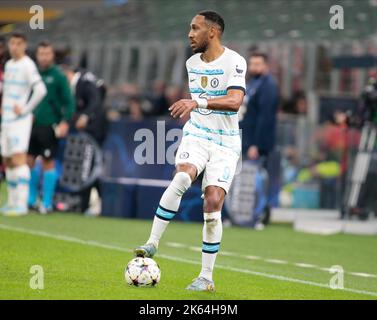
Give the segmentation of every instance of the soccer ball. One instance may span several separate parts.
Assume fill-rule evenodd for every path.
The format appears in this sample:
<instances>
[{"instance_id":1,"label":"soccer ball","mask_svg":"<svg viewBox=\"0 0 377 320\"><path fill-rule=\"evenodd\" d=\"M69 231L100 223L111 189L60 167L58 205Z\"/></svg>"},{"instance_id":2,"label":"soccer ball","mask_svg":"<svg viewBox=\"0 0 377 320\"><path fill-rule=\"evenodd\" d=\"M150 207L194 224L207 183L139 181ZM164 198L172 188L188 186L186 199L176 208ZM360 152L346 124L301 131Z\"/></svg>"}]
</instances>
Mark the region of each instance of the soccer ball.
<instances>
[{"instance_id":1,"label":"soccer ball","mask_svg":"<svg viewBox=\"0 0 377 320\"><path fill-rule=\"evenodd\" d=\"M159 267L157 263L151 258L146 258L138 257L131 260L128 264L125 269L125 279L128 284L139 287L144 286L155 286L160 280L161 276L161 272Z\"/></svg>"}]
</instances>

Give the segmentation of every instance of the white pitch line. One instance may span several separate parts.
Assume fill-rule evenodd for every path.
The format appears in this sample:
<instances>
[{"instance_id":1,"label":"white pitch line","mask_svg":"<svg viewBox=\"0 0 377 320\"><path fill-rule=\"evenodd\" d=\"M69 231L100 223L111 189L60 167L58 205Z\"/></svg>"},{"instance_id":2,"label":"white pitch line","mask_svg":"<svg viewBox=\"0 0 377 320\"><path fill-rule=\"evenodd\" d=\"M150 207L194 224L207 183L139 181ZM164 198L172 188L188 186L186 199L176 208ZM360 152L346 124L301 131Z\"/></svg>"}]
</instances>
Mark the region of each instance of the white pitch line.
<instances>
[{"instance_id":1,"label":"white pitch line","mask_svg":"<svg viewBox=\"0 0 377 320\"><path fill-rule=\"evenodd\" d=\"M288 262L283 260L275 259L265 259L266 262L277 264L288 264Z\"/></svg>"},{"instance_id":2,"label":"white pitch line","mask_svg":"<svg viewBox=\"0 0 377 320\"><path fill-rule=\"evenodd\" d=\"M245 259L254 260L259 260L270 263L277 264L290 264L298 267L305 268L311 268L327 272L330 272L331 268L325 267L320 267L316 265L312 264L304 263L291 263L287 261L278 259L265 258L257 256L249 255L243 255L234 253L234 252L221 251L217 254L224 256L233 256ZM190 246L180 243L172 242L168 242L167 245L173 247L185 248L197 252L201 251L201 247ZM362 277L377 278L377 275L359 272L344 272L350 275Z\"/></svg>"},{"instance_id":3,"label":"white pitch line","mask_svg":"<svg viewBox=\"0 0 377 320\"><path fill-rule=\"evenodd\" d=\"M263 259L261 257L257 256L250 255L246 255L245 258L247 259L254 260L258 260Z\"/></svg>"},{"instance_id":4,"label":"white pitch line","mask_svg":"<svg viewBox=\"0 0 377 320\"><path fill-rule=\"evenodd\" d=\"M228 256L237 256L237 254L233 252L223 251L221 251L221 255Z\"/></svg>"},{"instance_id":5,"label":"white pitch line","mask_svg":"<svg viewBox=\"0 0 377 320\"><path fill-rule=\"evenodd\" d=\"M58 234L54 234L43 231L29 229L2 224L0 224L0 229L28 234L35 236L39 236L57 240L102 248L117 251L128 253L132 253L132 250L113 245L105 244L96 241L79 239L75 237ZM272 274L254 271L246 269L236 268L230 266L220 265L216 265L216 268L231 271L258 276L288 282L297 283L324 288L332 290L328 284L319 283L311 281L303 280ZM185 263L196 265L201 265L201 262L193 260L161 254L159 254L159 258L164 258L168 260ZM338 290L377 297L377 292L373 292L349 288L337 289Z\"/></svg>"},{"instance_id":6,"label":"white pitch line","mask_svg":"<svg viewBox=\"0 0 377 320\"><path fill-rule=\"evenodd\" d=\"M373 277L377 278L377 275L370 274L366 273L356 272L349 272L349 274L362 277L365 277L370 278L368 277Z\"/></svg>"},{"instance_id":7,"label":"white pitch line","mask_svg":"<svg viewBox=\"0 0 377 320\"><path fill-rule=\"evenodd\" d=\"M202 249L199 247L191 246L189 247L188 248L188 249L196 252L201 252Z\"/></svg>"},{"instance_id":8,"label":"white pitch line","mask_svg":"<svg viewBox=\"0 0 377 320\"><path fill-rule=\"evenodd\" d=\"M171 242L167 242L166 244L171 247L179 248L183 248L187 246L186 245L179 243Z\"/></svg>"},{"instance_id":9,"label":"white pitch line","mask_svg":"<svg viewBox=\"0 0 377 320\"><path fill-rule=\"evenodd\" d=\"M304 263L293 263L294 265L299 267L306 268L320 268L317 266L312 264Z\"/></svg>"}]
</instances>

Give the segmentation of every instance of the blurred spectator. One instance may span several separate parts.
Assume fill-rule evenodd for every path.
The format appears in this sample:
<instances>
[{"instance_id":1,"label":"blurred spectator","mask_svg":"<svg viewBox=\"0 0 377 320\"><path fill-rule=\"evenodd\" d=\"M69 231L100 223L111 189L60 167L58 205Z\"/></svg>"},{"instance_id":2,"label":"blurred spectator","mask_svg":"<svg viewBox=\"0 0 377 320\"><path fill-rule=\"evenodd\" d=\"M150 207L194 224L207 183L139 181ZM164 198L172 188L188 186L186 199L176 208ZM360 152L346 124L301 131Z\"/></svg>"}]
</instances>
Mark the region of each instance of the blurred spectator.
<instances>
[{"instance_id":1,"label":"blurred spectator","mask_svg":"<svg viewBox=\"0 0 377 320\"><path fill-rule=\"evenodd\" d=\"M107 116L110 121L113 121L120 120L123 113L124 115L127 111L127 105L128 101L126 95L123 94L121 86L114 86L109 88L109 91L105 102L105 106L107 110Z\"/></svg>"},{"instance_id":2,"label":"blurred spectator","mask_svg":"<svg viewBox=\"0 0 377 320\"><path fill-rule=\"evenodd\" d=\"M152 107L151 115L158 116L160 116L168 114L168 109L170 105L166 96L166 86L164 81L158 80L153 83L152 91L152 95L148 96L152 104L153 109Z\"/></svg>"},{"instance_id":3,"label":"blurred spectator","mask_svg":"<svg viewBox=\"0 0 377 320\"><path fill-rule=\"evenodd\" d=\"M133 97L140 96L140 89L138 85L133 83L124 83L121 87L121 92L125 97L129 98Z\"/></svg>"},{"instance_id":4,"label":"blurred spectator","mask_svg":"<svg viewBox=\"0 0 377 320\"><path fill-rule=\"evenodd\" d=\"M324 154L324 161L335 163L339 166L338 180L340 188L340 197L342 198L345 190L347 171L349 166L351 150L357 150L360 139L360 132L349 126L350 117L350 113L340 110L335 110L331 119L315 132L314 140L315 139L314 143L319 146L319 154ZM321 194L321 197L326 196Z\"/></svg>"},{"instance_id":5,"label":"blurred spectator","mask_svg":"<svg viewBox=\"0 0 377 320\"><path fill-rule=\"evenodd\" d=\"M281 167L282 165L282 181L283 185L294 182L296 179L298 174L299 168L299 161L298 152L295 147L289 146L287 146L287 147L283 149L282 160Z\"/></svg>"},{"instance_id":6,"label":"blurred spectator","mask_svg":"<svg viewBox=\"0 0 377 320\"><path fill-rule=\"evenodd\" d=\"M106 100L107 118L111 121L117 121L123 118L129 118L135 121L139 121L148 117L154 117L169 116L169 109L170 105L184 97L184 93L181 87L175 86L166 87L165 82L158 80L153 83L152 94L145 92L141 92L137 84L129 83L125 83L117 87L113 87L109 89L109 93ZM184 123L187 118L186 116L185 119L179 119L180 122ZM191 95L186 95L189 100Z\"/></svg>"},{"instance_id":7,"label":"blurred spectator","mask_svg":"<svg viewBox=\"0 0 377 320\"><path fill-rule=\"evenodd\" d=\"M131 97L129 101L129 116L131 120L136 121L141 121L144 117L142 109L141 100L139 97Z\"/></svg>"},{"instance_id":8,"label":"blurred spectator","mask_svg":"<svg viewBox=\"0 0 377 320\"><path fill-rule=\"evenodd\" d=\"M301 91L296 91L290 99L286 100L283 104L282 111L285 113L299 115L306 115L308 110L307 109L307 102L305 93Z\"/></svg>"},{"instance_id":9,"label":"blurred spectator","mask_svg":"<svg viewBox=\"0 0 377 320\"><path fill-rule=\"evenodd\" d=\"M349 117L348 113L340 110L335 110L332 117L324 126L319 128L315 134L314 139L315 139L314 143L318 144L321 152L325 153L327 155L327 159L338 161L341 167L341 173L345 175L348 164L348 152L350 148L356 148L358 145L360 137L360 133L354 129L350 129L349 124Z\"/></svg>"},{"instance_id":10,"label":"blurred spectator","mask_svg":"<svg viewBox=\"0 0 377 320\"><path fill-rule=\"evenodd\" d=\"M336 207L338 199L337 181L341 174L340 164L336 161L328 160L326 154L322 152L317 153L316 157L313 161L310 166L299 168L297 159L297 155L294 149L285 149L285 158L282 163L283 167L283 187L280 193L280 203L283 207L287 207L300 205L304 205L310 208L317 207L332 209Z\"/></svg>"},{"instance_id":11,"label":"blurred spectator","mask_svg":"<svg viewBox=\"0 0 377 320\"><path fill-rule=\"evenodd\" d=\"M295 99L295 107L296 105L295 112L299 115L306 115L308 110L306 97L304 92L303 92L299 91L301 92L296 92Z\"/></svg>"},{"instance_id":12,"label":"blurred spectator","mask_svg":"<svg viewBox=\"0 0 377 320\"><path fill-rule=\"evenodd\" d=\"M183 94L183 91L181 87L177 86L169 86L166 90L166 95L168 103L169 107L170 106L182 98Z\"/></svg>"},{"instance_id":13,"label":"blurred spectator","mask_svg":"<svg viewBox=\"0 0 377 320\"><path fill-rule=\"evenodd\" d=\"M322 126L318 128L310 140L308 140L308 144L318 147L312 157L311 163L306 166L299 166L297 151L293 148L284 148L283 171L283 180L284 186L281 193L281 205L288 206L295 202L295 194L298 195L304 185L316 185L319 193L319 201L317 205L323 208L336 208L344 192L347 170L349 163L349 159L350 151L358 147L360 133L349 126L350 117L350 113L340 110L335 110L330 119Z\"/></svg>"}]
</instances>

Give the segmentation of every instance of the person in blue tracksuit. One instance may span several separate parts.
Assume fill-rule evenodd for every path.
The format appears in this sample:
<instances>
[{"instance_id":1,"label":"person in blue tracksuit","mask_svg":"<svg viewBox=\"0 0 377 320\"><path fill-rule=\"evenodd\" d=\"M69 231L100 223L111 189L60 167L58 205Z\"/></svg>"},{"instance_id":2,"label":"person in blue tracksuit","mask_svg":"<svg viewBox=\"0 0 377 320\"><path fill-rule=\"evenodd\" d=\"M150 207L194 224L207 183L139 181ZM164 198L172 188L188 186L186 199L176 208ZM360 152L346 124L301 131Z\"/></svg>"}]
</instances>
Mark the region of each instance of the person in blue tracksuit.
<instances>
[{"instance_id":1,"label":"person in blue tracksuit","mask_svg":"<svg viewBox=\"0 0 377 320\"><path fill-rule=\"evenodd\" d=\"M276 117L279 101L279 90L276 82L269 70L267 54L254 52L249 59L249 63L248 70L250 77L246 87L246 94L247 108L242 121L239 123L242 130L242 145L243 153L247 158L255 160L262 156L267 157L274 147L276 131Z\"/></svg>"},{"instance_id":2,"label":"person in blue tracksuit","mask_svg":"<svg viewBox=\"0 0 377 320\"><path fill-rule=\"evenodd\" d=\"M268 157L273 150L275 144L276 132L277 113L279 102L279 90L276 82L269 70L267 54L259 52L253 52L249 59L248 72L250 77L246 87L246 110L243 118L239 125L242 130L242 150L244 158L256 161L263 164L269 173ZM269 220L269 210L266 211L265 217L262 217L262 211L257 209L254 213L253 224L255 228L263 227L262 221L267 224ZM274 188L272 183L268 183L268 193L266 202L273 203Z\"/></svg>"}]
</instances>

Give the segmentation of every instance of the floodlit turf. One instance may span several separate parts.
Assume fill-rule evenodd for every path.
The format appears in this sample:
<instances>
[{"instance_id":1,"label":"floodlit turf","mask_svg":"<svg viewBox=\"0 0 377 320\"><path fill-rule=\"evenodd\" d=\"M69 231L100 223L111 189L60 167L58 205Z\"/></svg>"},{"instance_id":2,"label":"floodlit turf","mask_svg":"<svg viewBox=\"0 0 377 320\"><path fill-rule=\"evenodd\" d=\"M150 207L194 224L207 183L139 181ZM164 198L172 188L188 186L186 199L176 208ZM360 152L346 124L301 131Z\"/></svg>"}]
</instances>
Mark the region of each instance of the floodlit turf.
<instances>
[{"instance_id":1,"label":"floodlit turf","mask_svg":"<svg viewBox=\"0 0 377 320\"><path fill-rule=\"evenodd\" d=\"M201 224L186 224L173 221L166 232L155 260L159 263L162 271L161 281L156 288L137 288L127 285L124 280L124 267L132 257L131 249L145 241L149 233L151 221L129 220L109 218L90 218L75 214L54 214L47 216L32 214L26 217L14 218L0 217L0 299L377 299L377 237L345 235L321 236L295 232L290 225L273 225L262 231L239 228L225 228L221 249L224 254L218 256L214 278L217 290L216 294L187 292L185 288L200 271L200 254L197 250L201 243ZM337 264L344 268L344 290L334 290L328 287L332 274L320 268L328 268ZM44 290L32 290L29 285L32 265L41 265L44 271ZM313 266L299 266L294 263L305 263ZM365 275L353 275L360 272Z\"/></svg>"}]
</instances>

